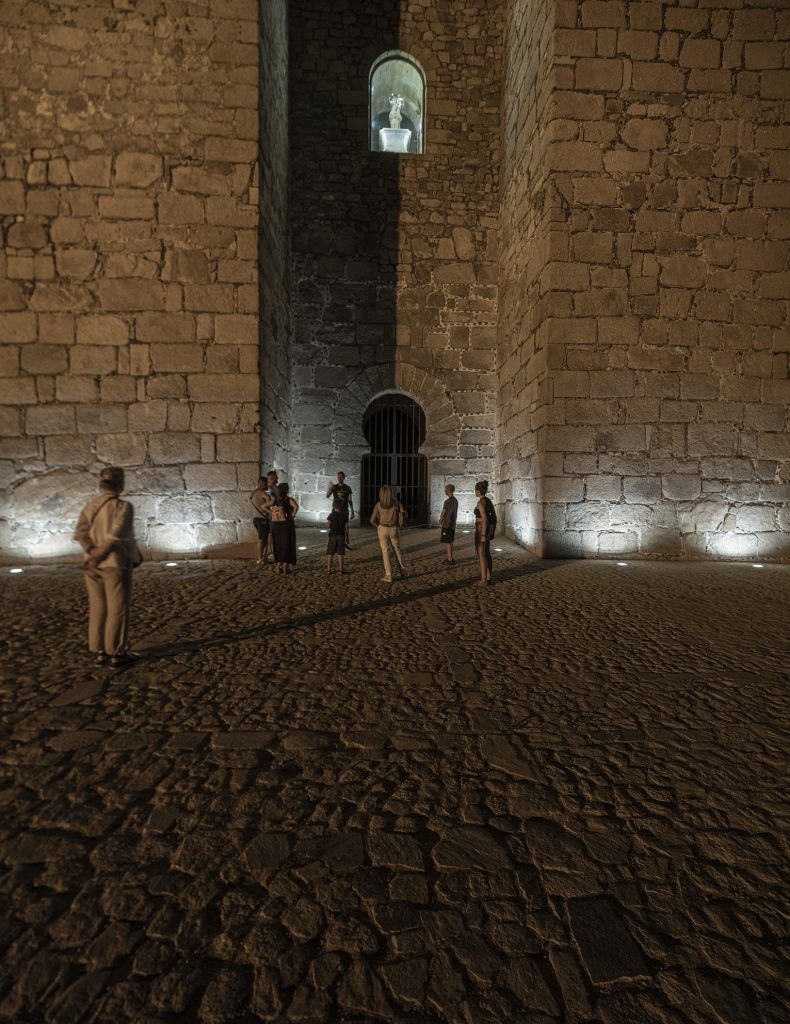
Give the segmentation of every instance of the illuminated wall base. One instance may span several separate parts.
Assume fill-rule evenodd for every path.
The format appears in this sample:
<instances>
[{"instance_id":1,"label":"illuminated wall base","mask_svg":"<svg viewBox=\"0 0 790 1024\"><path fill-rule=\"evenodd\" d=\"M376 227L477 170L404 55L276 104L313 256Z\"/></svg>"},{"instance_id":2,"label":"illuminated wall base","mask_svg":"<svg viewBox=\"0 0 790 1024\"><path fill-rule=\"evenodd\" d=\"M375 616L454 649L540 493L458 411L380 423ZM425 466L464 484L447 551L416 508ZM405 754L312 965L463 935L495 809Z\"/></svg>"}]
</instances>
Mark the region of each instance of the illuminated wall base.
<instances>
[{"instance_id":1,"label":"illuminated wall base","mask_svg":"<svg viewBox=\"0 0 790 1024\"><path fill-rule=\"evenodd\" d=\"M790 561L790 530L782 529L784 513L781 506L765 506L764 523L774 525L774 529L737 530L738 509L723 505L717 515L710 515L710 508L704 511L709 523L729 524L729 528L705 529L706 523L692 523L693 517L700 512L662 503L652 506L627 505L622 503L582 502L564 506L543 505L533 502L511 502L502 509L506 535L543 558L663 558L762 561ZM662 525L674 519L676 525ZM557 521L564 518L564 526Z\"/></svg>"}]
</instances>

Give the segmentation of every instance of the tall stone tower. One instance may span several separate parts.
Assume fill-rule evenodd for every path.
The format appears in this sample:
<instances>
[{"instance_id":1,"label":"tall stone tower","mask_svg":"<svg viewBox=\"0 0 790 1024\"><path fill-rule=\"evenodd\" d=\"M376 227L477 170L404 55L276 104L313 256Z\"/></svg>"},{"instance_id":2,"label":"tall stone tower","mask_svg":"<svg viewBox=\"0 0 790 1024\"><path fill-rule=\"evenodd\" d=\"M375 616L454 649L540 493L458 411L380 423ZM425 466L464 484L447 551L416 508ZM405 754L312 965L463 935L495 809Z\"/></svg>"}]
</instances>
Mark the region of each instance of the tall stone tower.
<instances>
[{"instance_id":1,"label":"tall stone tower","mask_svg":"<svg viewBox=\"0 0 790 1024\"><path fill-rule=\"evenodd\" d=\"M790 11L785 3L752 3L532 2L513 1L509 8L503 80L498 359L498 494L515 535L541 552L565 555L654 554L759 558L790 554L788 409L790 168L788 123Z\"/></svg>"},{"instance_id":2,"label":"tall stone tower","mask_svg":"<svg viewBox=\"0 0 790 1024\"><path fill-rule=\"evenodd\" d=\"M423 514L439 514L445 481L453 481L469 500L476 478L493 478L496 401L497 250L502 38L502 6L495 2L473 10L468 3L408 3L392 0L370 5L322 0L292 0L290 6L292 307L293 311L291 467L303 511L325 517L327 478L344 469L356 493L360 491L364 459L372 444L364 430L366 413L377 396L396 393L413 398L426 417L420 452L426 457L429 482ZM391 89L409 91L410 76L416 83L404 106L424 151L420 154L377 151L379 122ZM379 100L371 73L381 58L389 56L389 87ZM394 461L385 462L396 486L404 482ZM366 505L364 489L357 502Z\"/></svg>"}]
</instances>

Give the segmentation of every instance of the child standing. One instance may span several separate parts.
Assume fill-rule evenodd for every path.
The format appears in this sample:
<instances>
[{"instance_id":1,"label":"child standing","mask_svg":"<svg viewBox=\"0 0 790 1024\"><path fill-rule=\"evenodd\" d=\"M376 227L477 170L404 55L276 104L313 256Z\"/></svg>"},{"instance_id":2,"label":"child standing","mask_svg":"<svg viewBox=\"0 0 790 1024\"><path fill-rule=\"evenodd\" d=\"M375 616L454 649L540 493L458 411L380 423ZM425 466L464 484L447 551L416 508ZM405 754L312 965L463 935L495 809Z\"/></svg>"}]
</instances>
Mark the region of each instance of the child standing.
<instances>
[{"instance_id":1,"label":"child standing","mask_svg":"<svg viewBox=\"0 0 790 1024\"><path fill-rule=\"evenodd\" d=\"M334 557L337 553L340 574L344 574L344 555L346 548L346 534L348 523L348 514L344 509L342 502L335 501L331 512L328 518L329 533L326 557L326 564L327 572L331 574Z\"/></svg>"},{"instance_id":2,"label":"child standing","mask_svg":"<svg viewBox=\"0 0 790 1024\"><path fill-rule=\"evenodd\" d=\"M458 508L458 502L454 495L454 485L448 483L445 487L446 498L439 522L441 529L440 542L446 546L448 564L455 564L453 549Z\"/></svg>"}]
</instances>

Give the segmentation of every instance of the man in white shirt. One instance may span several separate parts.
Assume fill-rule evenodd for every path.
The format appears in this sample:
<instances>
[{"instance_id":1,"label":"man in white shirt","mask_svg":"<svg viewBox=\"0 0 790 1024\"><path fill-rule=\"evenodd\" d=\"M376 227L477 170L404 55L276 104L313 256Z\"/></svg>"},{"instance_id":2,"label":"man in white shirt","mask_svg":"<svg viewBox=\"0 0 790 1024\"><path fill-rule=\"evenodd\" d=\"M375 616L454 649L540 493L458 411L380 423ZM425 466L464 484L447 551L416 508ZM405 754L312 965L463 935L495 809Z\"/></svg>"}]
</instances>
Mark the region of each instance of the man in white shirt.
<instances>
[{"instance_id":1,"label":"man in white shirt","mask_svg":"<svg viewBox=\"0 0 790 1024\"><path fill-rule=\"evenodd\" d=\"M99 479L100 494L86 505L80 514L74 536L85 552L83 564L89 603L89 623L88 632L89 648L100 665L109 661L115 668L129 661L128 648L129 623L133 568L141 559L134 537L133 522L134 510L132 504L119 498L124 486L124 471L116 467L106 467L101 471Z\"/></svg>"}]
</instances>

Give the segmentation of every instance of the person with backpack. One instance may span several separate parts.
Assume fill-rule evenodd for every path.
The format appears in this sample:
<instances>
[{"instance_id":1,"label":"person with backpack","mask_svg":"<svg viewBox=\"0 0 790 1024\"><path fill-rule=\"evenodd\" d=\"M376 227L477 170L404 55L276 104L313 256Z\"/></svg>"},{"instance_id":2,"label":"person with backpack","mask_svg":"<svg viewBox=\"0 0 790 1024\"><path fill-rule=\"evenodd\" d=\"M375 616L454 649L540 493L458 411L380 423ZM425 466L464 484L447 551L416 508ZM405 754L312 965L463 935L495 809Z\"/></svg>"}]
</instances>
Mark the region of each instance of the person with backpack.
<instances>
[{"instance_id":1,"label":"person with backpack","mask_svg":"<svg viewBox=\"0 0 790 1024\"><path fill-rule=\"evenodd\" d=\"M276 490L277 496L261 506L271 515L271 537L277 574L288 574L296 564L297 558L296 532L294 519L299 510L299 505L289 494L289 487L287 483L280 483Z\"/></svg>"},{"instance_id":2,"label":"person with backpack","mask_svg":"<svg viewBox=\"0 0 790 1024\"><path fill-rule=\"evenodd\" d=\"M326 565L327 573L331 573L334 556L338 556L340 574L344 574L344 557L346 549L346 534L348 523L348 515L340 501L336 501L327 521L329 534L326 552Z\"/></svg>"},{"instance_id":3,"label":"person with backpack","mask_svg":"<svg viewBox=\"0 0 790 1024\"><path fill-rule=\"evenodd\" d=\"M488 489L488 481L479 481L475 487L475 494L478 499L474 512L475 518L475 546L479 561L481 573L480 586L486 586L492 579L492 559L490 545L496 534L497 518L493 503L487 495Z\"/></svg>"},{"instance_id":4,"label":"person with backpack","mask_svg":"<svg viewBox=\"0 0 790 1024\"><path fill-rule=\"evenodd\" d=\"M121 667L130 661L128 648L132 579L132 571L142 560L134 535L133 523L134 509L131 503L120 498L125 482L123 468L105 467L99 474L99 495L87 503L80 513L74 535L84 552L83 566L89 605L88 645L98 664L104 665L109 661L112 667Z\"/></svg>"},{"instance_id":5,"label":"person with backpack","mask_svg":"<svg viewBox=\"0 0 790 1024\"><path fill-rule=\"evenodd\" d=\"M402 505L396 500L391 485L383 485L379 492L379 500L374 507L370 520L371 524L377 527L378 537L385 570L384 582L392 582L392 572L389 547L393 549L399 566L401 579L406 577L406 569L399 545L399 529L405 525L405 512Z\"/></svg>"}]
</instances>

